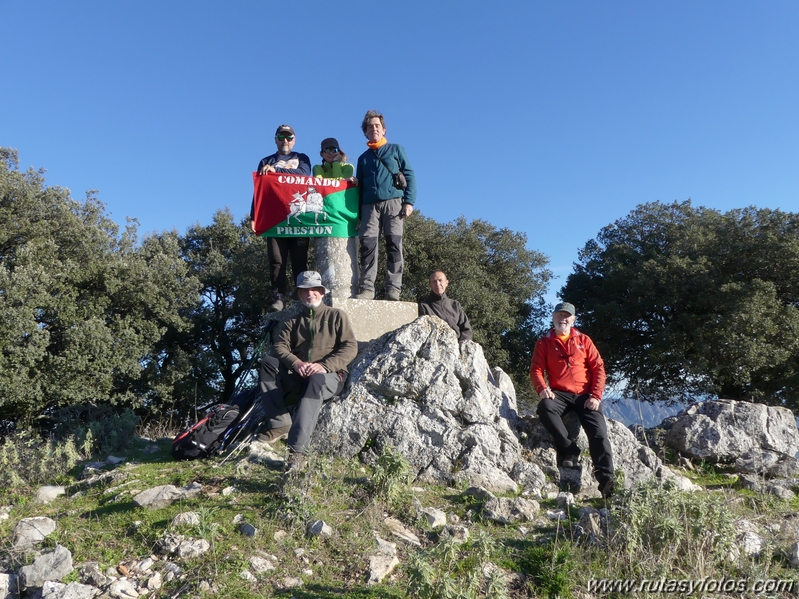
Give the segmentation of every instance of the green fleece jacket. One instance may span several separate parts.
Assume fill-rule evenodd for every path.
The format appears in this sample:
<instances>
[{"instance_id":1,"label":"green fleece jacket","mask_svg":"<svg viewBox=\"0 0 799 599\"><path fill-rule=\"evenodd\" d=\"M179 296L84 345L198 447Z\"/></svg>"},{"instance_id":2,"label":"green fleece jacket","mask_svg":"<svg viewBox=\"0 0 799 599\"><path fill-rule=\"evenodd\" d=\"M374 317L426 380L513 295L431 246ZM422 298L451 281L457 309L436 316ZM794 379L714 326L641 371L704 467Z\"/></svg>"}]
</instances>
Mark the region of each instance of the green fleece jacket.
<instances>
[{"instance_id":1,"label":"green fleece jacket","mask_svg":"<svg viewBox=\"0 0 799 599\"><path fill-rule=\"evenodd\" d=\"M357 355L357 342L347 314L340 310L323 304L314 309L305 307L300 315L286 322L274 347L276 357L290 370L297 361L320 363L328 372L347 371L348 365Z\"/></svg>"},{"instance_id":2,"label":"green fleece jacket","mask_svg":"<svg viewBox=\"0 0 799 599\"><path fill-rule=\"evenodd\" d=\"M313 168L313 177L323 177L331 179L348 179L354 176L354 167L350 164L337 161L330 163L325 161L320 165L315 165Z\"/></svg>"}]
</instances>

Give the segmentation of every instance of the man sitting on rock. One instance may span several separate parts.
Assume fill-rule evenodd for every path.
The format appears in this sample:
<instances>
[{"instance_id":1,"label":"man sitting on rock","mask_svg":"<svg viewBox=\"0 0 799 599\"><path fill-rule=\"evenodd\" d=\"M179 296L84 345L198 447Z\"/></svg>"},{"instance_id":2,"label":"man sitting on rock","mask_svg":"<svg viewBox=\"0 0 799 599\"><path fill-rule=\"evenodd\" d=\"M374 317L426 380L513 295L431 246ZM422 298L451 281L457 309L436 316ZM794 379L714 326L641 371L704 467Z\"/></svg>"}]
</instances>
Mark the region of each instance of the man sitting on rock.
<instances>
[{"instance_id":1,"label":"man sitting on rock","mask_svg":"<svg viewBox=\"0 0 799 599\"><path fill-rule=\"evenodd\" d=\"M348 377L348 365L357 355L357 342L347 315L341 310L323 305L322 300L327 292L317 271L304 271L298 277L294 295L304 306L300 315L286 322L274 347L276 357L266 356L262 359L259 372L265 418L268 422L268 430L257 437L258 441L270 443L287 438L290 451L287 470L301 470L307 463L305 454L324 402L342 392ZM293 421L289 414L284 398L291 393L300 396Z\"/></svg>"},{"instance_id":2,"label":"man sitting on rock","mask_svg":"<svg viewBox=\"0 0 799 599\"><path fill-rule=\"evenodd\" d=\"M578 468L580 449L570 438L562 420L562 415L569 411L576 413L589 441L589 448L600 492L606 498L612 495L614 469L606 422L600 406L606 378L604 363L598 351L590 338L573 327L575 319L575 307L570 303L564 302L556 305L553 315L553 328L536 343L530 369L530 378L541 399L536 410L542 424L553 435L558 455L558 465L564 468Z\"/></svg>"},{"instance_id":3,"label":"man sitting on rock","mask_svg":"<svg viewBox=\"0 0 799 599\"><path fill-rule=\"evenodd\" d=\"M440 270L436 270L430 275L429 282L431 293L423 300L419 302L418 309L419 316L428 315L434 315L445 321L458 335L459 341L472 340L472 330L468 318L459 302L446 296L445 292L449 283L446 274Z\"/></svg>"}]
</instances>

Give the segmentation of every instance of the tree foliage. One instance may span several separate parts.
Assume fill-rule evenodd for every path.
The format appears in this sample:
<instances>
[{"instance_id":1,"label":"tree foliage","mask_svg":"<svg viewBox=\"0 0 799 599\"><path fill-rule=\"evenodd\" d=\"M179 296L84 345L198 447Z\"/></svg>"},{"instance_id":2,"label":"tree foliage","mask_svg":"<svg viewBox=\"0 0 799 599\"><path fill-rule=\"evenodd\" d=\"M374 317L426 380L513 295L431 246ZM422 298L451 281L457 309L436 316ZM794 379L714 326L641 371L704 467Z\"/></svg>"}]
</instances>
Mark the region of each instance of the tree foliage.
<instances>
[{"instance_id":1,"label":"tree foliage","mask_svg":"<svg viewBox=\"0 0 799 599\"><path fill-rule=\"evenodd\" d=\"M5 420L24 419L53 407L98 401L134 406L139 399L133 391L145 368L145 357L167 328L182 329L186 324L180 311L196 300L196 283L177 251L177 234L168 234L147 238L137 245L135 221L120 234L118 226L104 215L104 207L90 191L84 203L73 200L66 189L44 185L43 171L19 171L16 151L0 148L0 323L0 402Z\"/></svg>"},{"instance_id":2,"label":"tree foliage","mask_svg":"<svg viewBox=\"0 0 799 599\"><path fill-rule=\"evenodd\" d=\"M240 377L245 374L246 367L263 336L266 307L271 303L272 291L269 283L267 245L263 239L255 236L244 223L236 224L228 209L216 212L210 226L196 225L190 228L182 240L182 256L201 283L201 295L203 300L191 314L193 327L188 341L190 350L194 352L194 376L205 390L206 396L219 392L224 400L232 394Z\"/></svg>"},{"instance_id":3,"label":"tree foliage","mask_svg":"<svg viewBox=\"0 0 799 599\"><path fill-rule=\"evenodd\" d=\"M645 397L662 398L708 392L735 399L752 398L794 405L799 387L799 215L773 210L750 207L722 213L686 202L667 204L657 202L640 205L626 217L602 229L580 252L578 263L559 294L579 307L580 327L592 336L602 353L611 377L643 392Z\"/></svg>"},{"instance_id":4,"label":"tree foliage","mask_svg":"<svg viewBox=\"0 0 799 599\"><path fill-rule=\"evenodd\" d=\"M501 367L512 375L516 384L527 384L527 374L534 341L541 331L539 323L546 312L542 296L551 277L546 256L528 248L526 234L503 228L499 229L483 220L468 221L462 217L451 223L440 223L414 211L406 225L404 236L405 270L401 300L418 301L429 294L429 275L435 270L443 270L451 281L446 294L462 303L474 330L474 341L480 343L490 364Z\"/></svg>"}]
</instances>

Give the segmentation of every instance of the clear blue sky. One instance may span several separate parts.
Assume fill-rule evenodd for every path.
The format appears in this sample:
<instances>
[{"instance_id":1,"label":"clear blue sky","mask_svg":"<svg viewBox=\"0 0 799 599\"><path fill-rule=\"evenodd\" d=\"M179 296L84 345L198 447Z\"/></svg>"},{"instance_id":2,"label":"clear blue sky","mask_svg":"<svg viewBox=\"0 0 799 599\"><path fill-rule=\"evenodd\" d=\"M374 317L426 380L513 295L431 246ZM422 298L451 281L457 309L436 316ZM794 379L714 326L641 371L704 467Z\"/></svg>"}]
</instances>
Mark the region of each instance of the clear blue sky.
<instances>
[{"instance_id":1,"label":"clear blue sky","mask_svg":"<svg viewBox=\"0 0 799 599\"><path fill-rule=\"evenodd\" d=\"M0 145L18 148L22 167L45 167L48 184L69 187L77 200L94 188L117 223L136 216L142 233L209 223L215 211L228 205L238 219L248 213L252 173L260 158L275 151L273 136L277 124L290 123L297 132L297 149L317 159L320 139L334 135L353 160L366 148L359 126L365 110L375 108L386 115L388 141L404 145L418 177L417 209L441 222L463 216L528 233L530 247L548 255L557 277L547 297L553 298L586 241L641 202L693 199L694 203L723 210L751 205L799 212L799 2L683 1L421 2L209 2L9 1L0 3L0 38L5 49L0 77Z\"/></svg>"}]
</instances>

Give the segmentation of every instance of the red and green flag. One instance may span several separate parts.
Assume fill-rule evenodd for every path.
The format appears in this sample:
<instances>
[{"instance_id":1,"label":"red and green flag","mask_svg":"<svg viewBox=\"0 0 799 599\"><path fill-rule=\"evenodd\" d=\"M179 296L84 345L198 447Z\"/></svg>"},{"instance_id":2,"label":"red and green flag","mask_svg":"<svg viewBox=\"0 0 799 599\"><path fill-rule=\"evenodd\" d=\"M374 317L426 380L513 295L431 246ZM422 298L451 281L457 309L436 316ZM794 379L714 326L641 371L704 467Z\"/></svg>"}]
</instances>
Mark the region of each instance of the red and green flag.
<instances>
[{"instance_id":1,"label":"red and green flag","mask_svg":"<svg viewBox=\"0 0 799 599\"><path fill-rule=\"evenodd\" d=\"M357 225L359 206L359 192L352 182L344 180L270 172L265 174L253 173L254 189L254 218L256 234L267 237L353 237L357 235Z\"/></svg>"}]
</instances>

